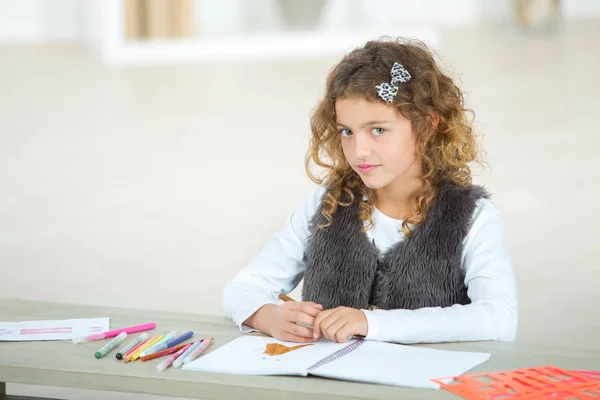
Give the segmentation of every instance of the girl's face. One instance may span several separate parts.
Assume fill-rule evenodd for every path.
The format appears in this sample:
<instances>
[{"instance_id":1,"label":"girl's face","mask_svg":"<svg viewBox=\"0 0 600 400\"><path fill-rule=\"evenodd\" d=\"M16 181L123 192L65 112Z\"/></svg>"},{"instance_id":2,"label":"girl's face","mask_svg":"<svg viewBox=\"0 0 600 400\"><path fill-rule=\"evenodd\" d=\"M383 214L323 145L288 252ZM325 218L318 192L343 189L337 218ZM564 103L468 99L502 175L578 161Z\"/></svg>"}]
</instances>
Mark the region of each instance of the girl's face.
<instances>
[{"instance_id":1,"label":"girl's face","mask_svg":"<svg viewBox=\"0 0 600 400\"><path fill-rule=\"evenodd\" d=\"M412 131L411 122L395 110L393 106L371 102L359 97L351 97L343 99L337 99L335 105L338 132L341 136L342 148L347 161L353 170L358 173L367 187L371 189L382 189L391 184L395 187L420 176L421 166L417 156L416 141Z\"/></svg>"}]
</instances>

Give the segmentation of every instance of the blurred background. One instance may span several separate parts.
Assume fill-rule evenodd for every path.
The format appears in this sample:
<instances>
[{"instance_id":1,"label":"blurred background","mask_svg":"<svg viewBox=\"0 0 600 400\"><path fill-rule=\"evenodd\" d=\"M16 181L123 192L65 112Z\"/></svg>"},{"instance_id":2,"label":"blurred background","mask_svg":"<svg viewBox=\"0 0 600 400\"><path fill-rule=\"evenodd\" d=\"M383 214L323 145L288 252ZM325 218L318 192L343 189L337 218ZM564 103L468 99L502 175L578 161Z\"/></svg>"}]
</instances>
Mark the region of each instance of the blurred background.
<instances>
[{"instance_id":1,"label":"blurred background","mask_svg":"<svg viewBox=\"0 0 600 400\"><path fill-rule=\"evenodd\" d=\"M0 0L0 297L93 304L221 315L221 293L226 281L247 264L315 186L304 173L304 156L309 140L309 115L323 93L326 74L345 52L381 35L419 37L437 51L443 68L461 84L467 95L467 105L476 111L476 129L482 133L488 167L476 170L475 183L486 185L506 221L506 238L517 278L520 307L519 341L559 346L600 349L600 322L594 309L600 305L600 254L598 224L600 181L598 123L600 80L600 2L595 0L419 0ZM95 399L94 394L10 385L9 392ZM163 287L161 272L183 277L158 297L152 288ZM120 398L126 395L108 394L102 398Z\"/></svg>"}]
</instances>

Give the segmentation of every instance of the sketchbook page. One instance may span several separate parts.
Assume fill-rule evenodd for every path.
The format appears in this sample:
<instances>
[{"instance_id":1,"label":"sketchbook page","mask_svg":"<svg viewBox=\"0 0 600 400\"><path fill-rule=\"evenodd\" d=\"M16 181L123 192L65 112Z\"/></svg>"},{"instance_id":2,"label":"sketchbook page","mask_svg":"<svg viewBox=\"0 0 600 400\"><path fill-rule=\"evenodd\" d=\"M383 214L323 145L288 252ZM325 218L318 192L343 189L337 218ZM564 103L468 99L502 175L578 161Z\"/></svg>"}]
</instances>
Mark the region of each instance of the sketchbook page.
<instances>
[{"instance_id":1,"label":"sketchbook page","mask_svg":"<svg viewBox=\"0 0 600 400\"><path fill-rule=\"evenodd\" d=\"M445 351L413 346L407 346L389 343L370 341L364 341L363 344L350 353L331 362L309 371L310 374L328 378L411 387L438 389L439 385L430 380L460 375L489 359L491 354L483 353Z\"/></svg>"},{"instance_id":2,"label":"sketchbook page","mask_svg":"<svg viewBox=\"0 0 600 400\"><path fill-rule=\"evenodd\" d=\"M265 354L268 345L278 344L290 349L305 344L280 341L269 337L249 336L242 336L229 343L185 365L183 369L196 371L241 374L258 375L307 375L307 368L324 358L347 345L324 341L310 343L306 346L294 349L286 353L278 355L269 355Z\"/></svg>"},{"instance_id":3,"label":"sketchbook page","mask_svg":"<svg viewBox=\"0 0 600 400\"><path fill-rule=\"evenodd\" d=\"M60 340L71 340L76 337L85 336L96 333L106 332L110 329L109 318L103 318L74 319L66 320L47 320L31 321L9 322L0 322L0 341L37 341Z\"/></svg>"}]
</instances>

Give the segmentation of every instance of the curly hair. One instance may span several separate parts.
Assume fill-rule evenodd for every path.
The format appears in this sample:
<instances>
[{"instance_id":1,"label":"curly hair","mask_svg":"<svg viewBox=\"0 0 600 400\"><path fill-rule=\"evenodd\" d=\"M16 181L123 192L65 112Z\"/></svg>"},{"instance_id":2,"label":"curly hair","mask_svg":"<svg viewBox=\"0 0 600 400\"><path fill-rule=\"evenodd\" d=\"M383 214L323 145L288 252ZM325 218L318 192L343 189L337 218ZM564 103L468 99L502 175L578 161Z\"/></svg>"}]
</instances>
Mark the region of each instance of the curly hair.
<instances>
[{"instance_id":1,"label":"curly hair","mask_svg":"<svg viewBox=\"0 0 600 400\"><path fill-rule=\"evenodd\" d=\"M409 224L417 225L424 221L430 206L436 196L439 185L447 181L460 186L467 186L472 183L471 170L468 163L479 162L479 147L472 126L473 111L464 107L464 94L450 77L443 73L437 65L432 52L423 42L413 39L383 39L371 41L347 54L329 73L324 97L311 116L311 127L312 135L306 157L306 173L317 184L327 183L327 189L321 212L328 222L320 227L330 226L338 206L349 206L359 197L359 220L364 222L362 230L366 231L373 226L372 215L376 193L365 186L358 174L353 170L344 157L340 135L336 127L335 100L356 96L372 102L382 102L394 107L401 115L411 121L411 126L417 145L417 155L421 161L423 189L414 195L415 211L404 219L401 230L408 235L412 234ZM399 62L409 71L412 77L408 82L400 84L400 88L392 103L386 103L376 94L375 85L389 81L391 68L394 62ZM310 171L311 162L325 169L324 174L317 176Z\"/></svg>"}]
</instances>

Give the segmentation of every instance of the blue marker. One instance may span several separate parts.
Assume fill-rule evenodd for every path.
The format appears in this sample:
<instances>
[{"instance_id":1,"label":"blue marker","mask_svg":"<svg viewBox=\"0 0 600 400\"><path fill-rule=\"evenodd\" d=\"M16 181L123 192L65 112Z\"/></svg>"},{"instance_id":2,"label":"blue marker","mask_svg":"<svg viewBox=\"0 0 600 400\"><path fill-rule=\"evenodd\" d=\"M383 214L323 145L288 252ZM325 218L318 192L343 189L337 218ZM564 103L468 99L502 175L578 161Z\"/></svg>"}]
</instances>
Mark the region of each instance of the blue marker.
<instances>
[{"instance_id":1,"label":"blue marker","mask_svg":"<svg viewBox=\"0 0 600 400\"><path fill-rule=\"evenodd\" d=\"M157 345L158 346L153 346L150 350L146 355L153 354L160 351L167 349L176 345L188 339L194 335L193 331L189 331L174 339L168 342Z\"/></svg>"},{"instance_id":2,"label":"blue marker","mask_svg":"<svg viewBox=\"0 0 600 400\"><path fill-rule=\"evenodd\" d=\"M180 356L172 363L173 368L178 368L183 365L183 360L198 347L202 344L203 340L197 340Z\"/></svg>"},{"instance_id":3,"label":"blue marker","mask_svg":"<svg viewBox=\"0 0 600 400\"><path fill-rule=\"evenodd\" d=\"M157 348L163 344L165 344L177 336L177 332L175 331L171 331L161 339L154 344L150 347L141 353L140 352L140 357L142 357L155 353Z\"/></svg>"}]
</instances>

